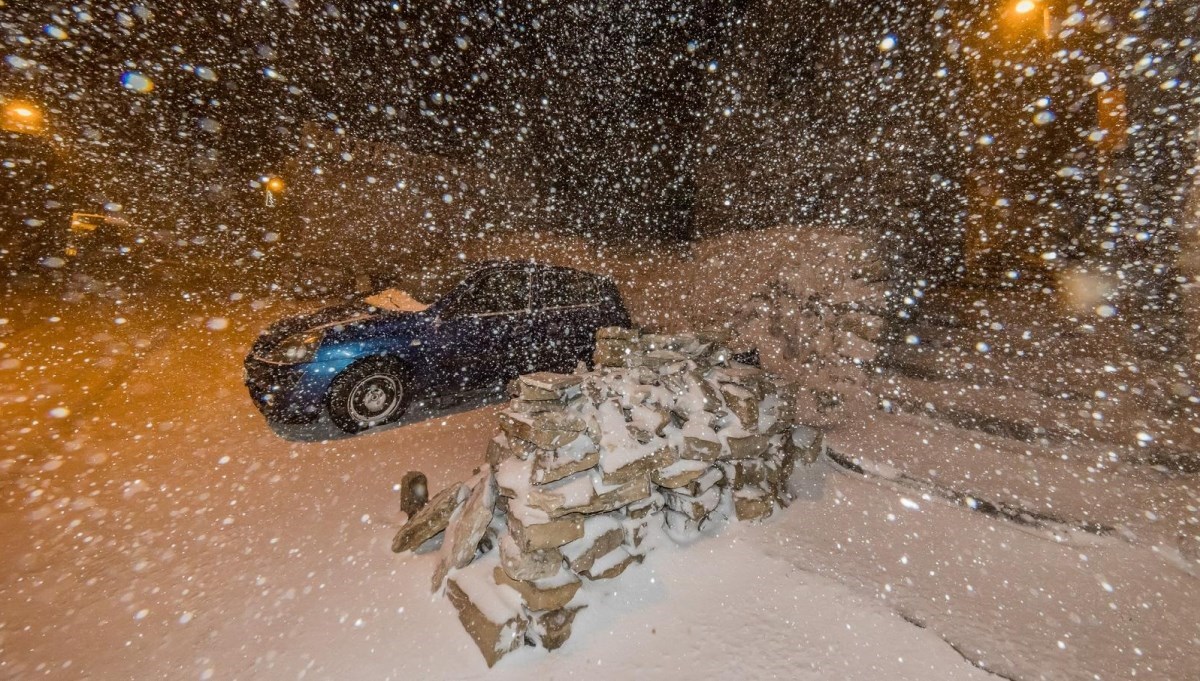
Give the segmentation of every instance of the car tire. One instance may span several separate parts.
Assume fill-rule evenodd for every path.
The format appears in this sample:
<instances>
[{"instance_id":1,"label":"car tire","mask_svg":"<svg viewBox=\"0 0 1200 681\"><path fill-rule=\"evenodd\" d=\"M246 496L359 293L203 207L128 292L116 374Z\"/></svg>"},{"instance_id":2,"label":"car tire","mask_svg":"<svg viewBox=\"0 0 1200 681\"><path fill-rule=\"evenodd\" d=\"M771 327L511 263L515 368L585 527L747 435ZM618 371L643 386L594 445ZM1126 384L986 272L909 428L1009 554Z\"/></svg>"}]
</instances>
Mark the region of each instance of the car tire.
<instances>
[{"instance_id":1,"label":"car tire","mask_svg":"<svg viewBox=\"0 0 1200 681\"><path fill-rule=\"evenodd\" d=\"M334 424L347 433L356 433L397 420L405 413L410 398L408 374L399 363L382 359L373 359L354 364L335 378L327 395L327 406L330 417Z\"/></svg>"}]
</instances>

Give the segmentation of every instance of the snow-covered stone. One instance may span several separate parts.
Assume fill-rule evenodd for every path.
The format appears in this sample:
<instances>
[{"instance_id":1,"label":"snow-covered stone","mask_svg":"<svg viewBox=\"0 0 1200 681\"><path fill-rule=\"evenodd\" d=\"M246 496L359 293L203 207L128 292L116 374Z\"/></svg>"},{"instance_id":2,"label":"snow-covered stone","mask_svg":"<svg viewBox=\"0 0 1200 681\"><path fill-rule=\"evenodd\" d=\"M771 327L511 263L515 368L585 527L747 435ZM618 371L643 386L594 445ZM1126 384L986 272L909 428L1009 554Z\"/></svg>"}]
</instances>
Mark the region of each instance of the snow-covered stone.
<instances>
[{"instance_id":1,"label":"snow-covered stone","mask_svg":"<svg viewBox=\"0 0 1200 681\"><path fill-rule=\"evenodd\" d=\"M522 376L518 379L519 383L520 399L528 401L556 401L563 402L580 393L581 376L573 374L560 374L548 372L541 372Z\"/></svg>"},{"instance_id":2,"label":"snow-covered stone","mask_svg":"<svg viewBox=\"0 0 1200 681\"><path fill-rule=\"evenodd\" d=\"M518 546L523 552L530 552L556 548L583 536L583 524L581 515L572 515L537 523L524 523L517 514L509 514L509 529Z\"/></svg>"},{"instance_id":3,"label":"snow-covered stone","mask_svg":"<svg viewBox=\"0 0 1200 681\"><path fill-rule=\"evenodd\" d=\"M532 480L537 483L549 483L592 468L599 464L600 454L594 441L585 433L581 433L572 441L552 451L540 451L536 457Z\"/></svg>"},{"instance_id":4,"label":"snow-covered stone","mask_svg":"<svg viewBox=\"0 0 1200 681\"><path fill-rule=\"evenodd\" d=\"M445 529L452 515L465 498L462 494L465 486L460 482L455 482L440 492L402 526L393 539L392 550L398 553L413 550Z\"/></svg>"},{"instance_id":5,"label":"snow-covered stone","mask_svg":"<svg viewBox=\"0 0 1200 681\"><path fill-rule=\"evenodd\" d=\"M590 569L597 559L618 548L626 539L626 532L619 519L611 514L591 516L584 521L584 536L562 547L562 554L566 558L571 569L579 573Z\"/></svg>"},{"instance_id":6,"label":"snow-covered stone","mask_svg":"<svg viewBox=\"0 0 1200 681\"><path fill-rule=\"evenodd\" d=\"M500 414L500 420L507 436L531 443L544 450L556 449L576 439L586 428L586 424L577 416L562 410L548 410L529 415L515 413L511 410Z\"/></svg>"},{"instance_id":7,"label":"snow-covered stone","mask_svg":"<svg viewBox=\"0 0 1200 681\"><path fill-rule=\"evenodd\" d=\"M581 575L592 580L599 580L615 578L621 574L630 566L644 560L644 555L632 553L623 547L621 545L607 554L598 558L589 568L580 571Z\"/></svg>"},{"instance_id":8,"label":"snow-covered stone","mask_svg":"<svg viewBox=\"0 0 1200 681\"><path fill-rule=\"evenodd\" d=\"M556 548L523 552L511 534L505 533L499 541L500 565L509 577L515 580L537 580L553 577L562 569L564 558L562 553Z\"/></svg>"},{"instance_id":9,"label":"snow-covered stone","mask_svg":"<svg viewBox=\"0 0 1200 681\"><path fill-rule=\"evenodd\" d=\"M446 527L441 559L434 575L433 586L435 590L440 587L444 578L451 569L465 567L474 557L480 542L492 521L497 495L497 489L494 475L489 466L474 481L469 495L463 503L451 516Z\"/></svg>"},{"instance_id":10,"label":"snow-covered stone","mask_svg":"<svg viewBox=\"0 0 1200 681\"><path fill-rule=\"evenodd\" d=\"M577 513L588 514L608 512L649 497L651 492L648 476L643 476L615 486L598 493L591 503L573 510Z\"/></svg>"},{"instance_id":11,"label":"snow-covered stone","mask_svg":"<svg viewBox=\"0 0 1200 681\"><path fill-rule=\"evenodd\" d=\"M764 456L770 444L770 435L748 435L739 437L727 437L728 455L721 458L736 459L747 459Z\"/></svg>"},{"instance_id":12,"label":"snow-covered stone","mask_svg":"<svg viewBox=\"0 0 1200 681\"><path fill-rule=\"evenodd\" d=\"M571 600L579 589L581 583L577 574L564 569L552 577L536 580L513 580L498 565L493 572L493 579L498 586L509 587L518 592L526 607L534 611L553 610L565 607Z\"/></svg>"},{"instance_id":13,"label":"snow-covered stone","mask_svg":"<svg viewBox=\"0 0 1200 681\"><path fill-rule=\"evenodd\" d=\"M530 623L527 633L537 644L548 650L556 650L564 644L572 633L572 625L577 613L587 606L579 605L566 607L555 610L529 613Z\"/></svg>"},{"instance_id":14,"label":"snow-covered stone","mask_svg":"<svg viewBox=\"0 0 1200 681\"><path fill-rule=\"evenodd\" d=\"M721 333L708 340L689 335L640 335L627 330L611 330L599 337L597 356L609 352L615 366L568 374L537 374L520 378L511 385L516 397L499 416L503 433L489 443L489 468L455 498L463 502L449 519L442 559L434 576L436 586L449 574L456 598L463 601L462 573L488 564L495 598L485 607L474 597L459 610L467 612L490 663L507 644L503 636L525 625L529 641L553 649L565 642L582 602L574 602L582 580L610 580L641 561L657 545L655 529L666 526L668 536L682 542L697 536L708 520L763 520L790 500L787 481L796 459L819 447L817 433L795 426L790 394L761 369L733 361ZM479 545L478 530L490 527L500 535L486 545ZM521 617L498 605L517 601ZM491 615L480 624L476 611Z\"/></svg>"},{"instance_id":15,"label":"snow-covered stone","mask_svg":"<svg viewBox=\"0 0 1200 681\"><path fill-rule=\"evenodd\" d=\"M457 611L463 627L475 642L490 668L500 659L523 645L528 623L520 606L520 596L515 590L506 587L497 589L495 585L483 581L478 574L461 573L448 580L446 594Z\"/></svg>"},{"instance_id":16,"label":"snow-covered stone","mask_svg":"<svg viewBox=\"0 0 1200 681\"><path fill-rule=\"evenodd\" d=\"M669 489L680 488L699 479L711 470L711 465L705 462L685 459L681 459L670 465L652 472L651 481L656 485Z\"/></svg>"}]
</instances>

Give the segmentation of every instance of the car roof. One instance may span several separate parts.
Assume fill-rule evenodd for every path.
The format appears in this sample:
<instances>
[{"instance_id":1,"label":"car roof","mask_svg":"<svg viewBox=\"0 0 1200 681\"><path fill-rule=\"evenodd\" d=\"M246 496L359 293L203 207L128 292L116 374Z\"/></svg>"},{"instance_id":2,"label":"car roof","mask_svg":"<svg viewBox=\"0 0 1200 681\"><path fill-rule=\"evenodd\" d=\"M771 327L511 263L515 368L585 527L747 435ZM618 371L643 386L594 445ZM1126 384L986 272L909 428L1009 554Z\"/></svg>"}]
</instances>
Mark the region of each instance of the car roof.
<instances>
[{"instance_id":1,"label":"car roof","mask_svg":"<svg viewBox=\"0 0 1200 681\"><path fill-rule=\"evenodd\" d=\"M532 269L540 271L557 271L577 273L597 277L604 277L604 275L566 266L553 265L532 260L506 259L488 259L490 260L467 261L472 274L486 269L516 267Z\"/></svg>"}]
</instances>

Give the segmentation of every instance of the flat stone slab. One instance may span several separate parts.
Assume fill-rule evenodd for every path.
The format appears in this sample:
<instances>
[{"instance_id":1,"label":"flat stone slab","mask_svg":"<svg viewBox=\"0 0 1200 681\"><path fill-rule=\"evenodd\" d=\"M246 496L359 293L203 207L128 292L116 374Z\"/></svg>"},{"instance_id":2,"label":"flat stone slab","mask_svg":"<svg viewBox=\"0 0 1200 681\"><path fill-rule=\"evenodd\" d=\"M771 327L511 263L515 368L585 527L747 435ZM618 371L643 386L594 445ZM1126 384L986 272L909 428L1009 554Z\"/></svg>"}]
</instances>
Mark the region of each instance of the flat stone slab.
<instances>
[{"instance_id":1,"label":"flat stone slab","mask_svg":"<svg viewBox=\"0 0 1200 681\"><path fill-rule=\"evenodd\" d=\"M519 606L513 602L519 598L516 592L507 596L504 591L477 579L464 579L452 578L448 581L446 592L450 601L457 611L462 625L480 650L489 668L504 656L522 646L528 624Z\"/></svg>"},{"instance_id":2,"label":"flat stone slab","mask_svg":"<svg viewBox=\"0 0 1200 681\"><path fill-rule=\"evenodd\" d=\"M500 540L499 547L500 564L508 576L515 580L533 580L544 579L556 576L563 566L564 558L562 553L556 548L526 552L521 550L517 543L510 534L505 534Z\"/></svg>"},{"instance_id":3,"label":"flat stone slab","mask_svg":"<svg viewBox=\"0 0 1200 681\"><path fill-rule=\"evenodd\" d=\"M531 625L529 629L540 645L548 650L555 650L561 647L571 635L573 621L577 613L585 607L581 605L549 611L531 613Z\"/></svg>"},{"instance_id":4,"label":"flat stone slab","mask_svg":"<svg viewBox=\"0 0 1200 681\"><path fill-rule=\"evenodd\" d=\"M569 571L563 571L555 577L536 581L512 580L500 567L495 567L493 574L495 583L500 586L510 587L519 593L527 608L537 611L561 609L568 604L580 587L581 582L575 574Z\"/></svg>"},{"instance_id":5,"label":"flat stone slab","mask_svg":"<svg viewBox=\"0 0 1200 681\"><path fill-rule=\"evenodd\" d=\"M651 472L672 465L679 457L671 447L661 447L614 469L606 469L604 457L601 458L601 471L604 484L612 485L624 484L642 478L648 479Z\"/></svg>"},{"instance_id":6,"label":"flat stone slab","mask_svg":"<svg viewBox=\"0 0 1200 681\"><path fill-rule=\"evenodd\" d=\"M546 411L533 414L517 414L510 411L499 414L501 425L507 436L534 444L540 449L549 450L556 449L573 441L586 429L586 425L577 415L561 410Z\"/></svg>"},{"instance_id":7,"label":"flat stone slab","mask_svg":"<svg viewBox=\"0 0 1200 681\"><path fill-rule=\"evenodd\" d=\"M414 550L426 541L445 530L451 516L461 502L460 493L464 487L463 483L455 482L440 492L403 525L393 539L392 550L397 553Z\"/></svg>"},{"instance_id":8,"label":"flat stone slab","mask_svg":"<svg viewBox=\"0 0 1200 681\"><path fill-rule=\"evenodd\" d=\"M597 559L611 552L623 544L626 538L626 531L620 520L612 515L600 515L590 517L585 520L585 532L584 536L564 546L562 550L563 556L567 559L572 570L579 572L590 569Z\"/></svg>"},{"instance_id":9,"label":"flat stone slab","mask_svg":"<svg viewBox=\"0 0 1200 681\"><path fill-rule=\"evenodd\" d=\"M583 520L581 515L570 515L543 523L525 524L510 513L509 520L509 529L515 541L522 551L529 552L556 548L583 536Z\"/></svg>"},{"instance_id":10,"label":"flat stone slab","mask_svg":"<svg viewBox=\"0 0 1200 681\"><path fill-rule=\"evenodd\" d=\"M439 588L443 579L450 569L465 567L474 558L479 544L492 520L497 497L497 488L494 474L489 466L477 479L465 501L451 516L446 528L446 535L442 550L442 559L434 574L434 589Z\"/></svg>"},{"instance_id":11,"label":"flat stone slab","mask_svg":"<svg viewBox=\"0 0 1200 681\"><path fill-rule=\"evenodd\" d=\"M575 513L588 514L601 513L615 510L649 497L652 492L648 476L638 478L625 483L614 489L597 494L593 501L585 506L577 507L572 509Z\"/></svg>"},{"instance_id":12,"label":"flat stone slab","mask_svg":"<svg viewBox=\"0 0 1200 681\"><path fill-rule=\"evenodd\" d=\"M581 375L544 372L522 375L518 380L521 400L530 401L563 401L569 398L572 393L578 394L580 385L583 379Z\"/></svg>"},{"instance_id":13,"label":"flat stone slab","mask_svg":"<svg viewBox=\"0 0 1200 681\"><path fill-rule=\"evenodd\" d=\"M581 572L580 574L592 580L612 579L620 575L630 566L636 563L641 563L645 556L633 554L621 546L613 551L597 560L589 569Z\"/></svg>"},{"instance_id":14,"label":"flat stone slab","mask_svg":"<svg viewBox=\"0 0 1200 681\"><path fill-rule=\"evenodd\" d=\"M770 445L771 435L751 435L742 437L727 437L728 455L722 458L735 459L745 459L761 457L765 455Z\"/></svg>"}]
</instances>

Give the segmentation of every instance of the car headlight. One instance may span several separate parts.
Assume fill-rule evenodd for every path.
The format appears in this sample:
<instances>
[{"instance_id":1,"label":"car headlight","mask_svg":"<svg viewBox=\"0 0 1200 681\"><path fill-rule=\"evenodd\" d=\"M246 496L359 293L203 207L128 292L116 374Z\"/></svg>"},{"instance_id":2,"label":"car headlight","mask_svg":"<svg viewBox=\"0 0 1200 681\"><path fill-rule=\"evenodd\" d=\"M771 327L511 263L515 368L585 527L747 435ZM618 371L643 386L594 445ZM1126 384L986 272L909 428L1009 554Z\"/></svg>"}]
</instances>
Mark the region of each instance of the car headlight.
<instances>
[{"instance_id":1,"label":"car headlight","mask_svg":"<svg viewBox=\"0 0 1200 681\"><path fill-rule=\"evenodd\" d=\"M297 364L309 361L314 357L323 335L321 332L303 332L289 336L265 353L263 359L272 362L283 364Z\"/></svg>"}]
</instances>

